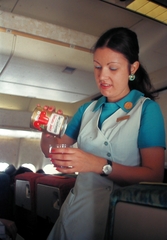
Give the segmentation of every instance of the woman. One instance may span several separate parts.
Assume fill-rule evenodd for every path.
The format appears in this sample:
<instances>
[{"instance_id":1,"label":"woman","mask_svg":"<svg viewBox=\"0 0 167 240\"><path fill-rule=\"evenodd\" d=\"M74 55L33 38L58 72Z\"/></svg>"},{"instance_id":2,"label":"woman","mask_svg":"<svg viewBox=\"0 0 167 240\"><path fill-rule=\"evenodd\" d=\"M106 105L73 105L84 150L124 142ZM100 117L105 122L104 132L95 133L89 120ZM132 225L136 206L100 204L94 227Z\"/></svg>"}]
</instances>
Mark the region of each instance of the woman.
<instances>
[{"instance_id":1,"label":"woman","mask_svg":"<svg viewBox=\"0 0 167 240\"><path fill-rule=\"evenodd\" d=\"M69 124L65 134L61 139L55 138L47 134L43 134L41 144L42 149L46 156L48 156L48 145L54 142L71 144L78 143L78 148L56 149L55 154L50 154L49 156L57 170L63 173L79 172L75 186L71 191L61 209L60 215L47 240L99 240L104 239L109 203L109 197L111 193L115 188L144 181L163 181L164 161L165 135L163 118L159 107L157 103L153 101L152 87L147 73L141 65L138 56L139 50L137 37L135 33L128 29L119 27L109 30L100 37L94 48L94 73L97 85L100 91L103 96L97 101L87 103L80 107ZM61 168L60 166L66 167L68 168Z\"/></svg>"}]
</instances>

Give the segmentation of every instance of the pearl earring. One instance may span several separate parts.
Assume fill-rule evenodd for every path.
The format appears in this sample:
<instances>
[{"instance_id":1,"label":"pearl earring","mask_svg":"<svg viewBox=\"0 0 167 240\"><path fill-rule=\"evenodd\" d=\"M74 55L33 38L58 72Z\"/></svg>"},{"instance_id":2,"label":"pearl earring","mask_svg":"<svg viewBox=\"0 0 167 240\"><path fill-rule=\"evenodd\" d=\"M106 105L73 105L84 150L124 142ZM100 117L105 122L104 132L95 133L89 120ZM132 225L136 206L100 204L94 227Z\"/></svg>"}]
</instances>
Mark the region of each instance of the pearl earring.
<instances>
[{"instance_id":1,"label":"pearl earring","mask_svg":"<svg viewBox=\"0 0 167 240\"><path fill-rule=\"evenodd\" d=\"M135 80L135 76L132 72L129 76L129 81L134 81Z\"/></svg>"}]
</instances>

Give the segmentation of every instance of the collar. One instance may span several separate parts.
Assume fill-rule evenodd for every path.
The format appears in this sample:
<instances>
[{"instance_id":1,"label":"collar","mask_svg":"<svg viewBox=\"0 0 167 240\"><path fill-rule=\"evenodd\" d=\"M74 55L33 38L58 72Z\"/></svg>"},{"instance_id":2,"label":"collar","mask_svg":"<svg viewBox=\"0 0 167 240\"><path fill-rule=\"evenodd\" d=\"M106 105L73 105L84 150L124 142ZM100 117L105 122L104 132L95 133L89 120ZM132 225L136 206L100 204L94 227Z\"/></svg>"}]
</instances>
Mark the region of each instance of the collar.
<instances>
[{"instance_id":1,"label":"collar","mask_svg":"<svg viewBox=\"0 0 167 240\"><path fill-rule=\"evenodd\" d=\"M137 90L131 90L129 94L117 102L113 103L115 104L124 111L127 112L128 112L133 108L140 97L144 96L145 95L141 92ZM106 103L107 103L107 98L103 96L102 97L98 99L97 103L96 103L94 108L93 111L96 111Z\"/></svg>"}]
</instances>

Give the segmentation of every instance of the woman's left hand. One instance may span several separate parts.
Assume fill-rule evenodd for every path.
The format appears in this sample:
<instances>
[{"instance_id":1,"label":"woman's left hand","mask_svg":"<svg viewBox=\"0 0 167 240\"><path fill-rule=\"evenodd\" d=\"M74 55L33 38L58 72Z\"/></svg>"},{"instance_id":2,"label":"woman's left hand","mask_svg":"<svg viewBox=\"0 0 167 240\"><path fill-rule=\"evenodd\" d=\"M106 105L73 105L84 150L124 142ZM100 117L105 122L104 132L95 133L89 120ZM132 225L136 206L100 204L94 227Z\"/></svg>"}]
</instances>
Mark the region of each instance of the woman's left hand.
<instances>
[{"instance_id":1,"label":"woman's left hand","mask_svg":"<svg viewBox=\"0 0 167 240\"><path fill-rule=\"evenodd\" d=\"M83 151L77 148L73 148L67 147L69 148L56 148L52 149L52 153L49 154L49 158L51 158L51 161L58 171L62 172L63 173L68 173L68 174L76 172L95 172L100 174L102 172L102 168L105 164L106 162L106 160L102 158L89 153Z\"/></svg>"}]
</instances>

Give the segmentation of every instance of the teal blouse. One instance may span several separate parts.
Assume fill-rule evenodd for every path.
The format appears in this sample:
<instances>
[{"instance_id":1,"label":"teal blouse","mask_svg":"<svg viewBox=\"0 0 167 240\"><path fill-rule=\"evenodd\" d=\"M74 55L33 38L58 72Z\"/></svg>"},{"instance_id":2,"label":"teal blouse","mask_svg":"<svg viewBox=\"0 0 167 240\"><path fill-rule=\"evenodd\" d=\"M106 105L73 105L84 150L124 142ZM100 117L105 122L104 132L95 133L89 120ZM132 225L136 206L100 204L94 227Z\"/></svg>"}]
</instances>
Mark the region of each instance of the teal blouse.
<instances>
[{"instance_id":1,"label":"teal blouse","mask_svg":"<svg viewBox=\"0 0 167 240\"><path fill-rule=\"evenodd\" d=\"M163 116L160 108L158 104L154 100L147 99L143 105L141 117L140 127L138 137L138 147L140 148L157 147L161 147L166 148L165 137L165 129ZM136 90L132 90L129 94L122 99L117 102L113 103L107 101L106 97L101 97L97 102L93 111L95 111L102 107L102 112L99 121L98 125L100 129L105 119L107 118L120 108L121 108L127 113L132 109L127 109L125 103L130 102L134 106L137 101L144 94ZM65 134L74 139L77 140L79 132L83 114L85 110L91 102L87 102L78 109L78 110L68 125Z\"/></svg>"}]
</instances>

